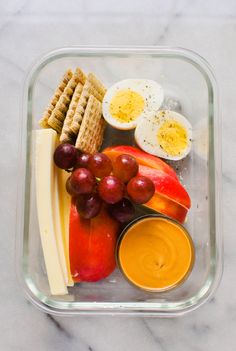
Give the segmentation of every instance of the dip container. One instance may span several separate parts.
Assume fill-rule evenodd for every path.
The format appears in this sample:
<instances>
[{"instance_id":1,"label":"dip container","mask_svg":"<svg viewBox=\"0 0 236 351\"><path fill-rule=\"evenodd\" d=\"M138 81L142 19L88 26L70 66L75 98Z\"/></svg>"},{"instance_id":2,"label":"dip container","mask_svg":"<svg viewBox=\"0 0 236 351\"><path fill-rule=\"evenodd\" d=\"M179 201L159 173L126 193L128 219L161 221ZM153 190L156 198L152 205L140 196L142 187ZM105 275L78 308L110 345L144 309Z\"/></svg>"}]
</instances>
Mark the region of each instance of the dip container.
<instances>
[{"instance_id":1,"label":"dip container","mask_svg":"<svg viewBox=\"0 0 236 351\"><path fill-rule=\"evenodd\" d=\"M194 260L194 246L190 235L184 227L176 221L166 216L154 214L140 216L126 226L119 237L116 249L116 255L117 263L125 278L132 284L142 289L152 292L161 292L175 288L184 282L192 271ZM152 222L156 222L156 232L155 230ZM172 282L170 282L170 275L173 275ZM141 225L143 231L139 230Z\"/></svg>"},{"instance_id":2,"label":"dip container","mask_svg":"<svg viewBox=\"0 0 236 351\"><path fill-rule=\"evenodd\" d=\"M217 85L212 70L207 62L194 52L179 48L163 47L72 47L55 50L40 58L30 71L25 84L21 125L21 140L19 160L17 214L16 229L17 233L16 260L17 276L24 293L31 302L45 312L60 315L97 314L157 316L177 316L195 309L212 296L220 280L222 270L221 189L221 143ZM78 66L86 72L94 72L107 88L121 79L134 78L153 79L163 86L165 97L163 108L179 111L188 118L193 128L193 140L191 154L183 160L170 164L175 168L179 178L190 194L192 205L185 226L192 238L195 249L195 261L192 272L186 280L174 289L160 292L149 292L130 285L117 268L110 277L96 283L80 283L69 289L69 295L51 296L41 246L35 196L34 153L34 145L33 130L39 129L38 123L63 73L69 68L73 69ZM112 145L133 144L133 132L114 133L108 127L103 147Z\"/></svg>"}]
</instances>

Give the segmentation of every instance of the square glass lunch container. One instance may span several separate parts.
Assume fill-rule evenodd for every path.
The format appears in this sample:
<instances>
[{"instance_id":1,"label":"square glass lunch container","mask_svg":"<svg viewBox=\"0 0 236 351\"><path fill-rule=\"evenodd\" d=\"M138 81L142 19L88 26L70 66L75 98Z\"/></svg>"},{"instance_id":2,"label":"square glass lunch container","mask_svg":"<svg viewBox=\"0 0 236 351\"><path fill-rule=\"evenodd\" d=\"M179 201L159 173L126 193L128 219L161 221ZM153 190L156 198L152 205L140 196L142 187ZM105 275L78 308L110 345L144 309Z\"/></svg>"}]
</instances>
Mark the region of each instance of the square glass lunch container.
<instances>
[{"instance_id":1,"label":"square glass lunch container","mask_svg":"<svg viewBox=\"0 0 236 351\"><path fill-rule=\"evenodd\" d=\"M216 81L209 65L203 58L193 52L184 49L167 47L73 47L59 49L49 53L38 61L30 71L25 86L21 138L21 151L19 159L19 175L17 214L17 272L21 286L29 299L37 306L46 312L62 315L91 314L120 314L160 316L176 316L192 310L199 306L211 296L219 282L222 270L221 203L220 197L221 189L220 181L221 175L220 152L221 146L219 112ZM51 296L43 259L36 208L34 170L33 131L39 128L38 122L60 78L66 69L80 67L86 72L94 72L107 87L120 80L128 78L153 79L163 86L165 95L164 107L180 111L189 119L193 129L193 140L191 153L187 158L174 164L180 179L189 193L192 201L192 206L185 225L192 237L195 247L195 262L192 273L183 284L172 290L157 293L144 291L129 284L123 277L118 269L106 279L96 283L80 283L69 289L69 294L62 296ZM130 144L130 133L124 132L121 139L107 133L105 145Z\"/></svg>"}]
</instances>

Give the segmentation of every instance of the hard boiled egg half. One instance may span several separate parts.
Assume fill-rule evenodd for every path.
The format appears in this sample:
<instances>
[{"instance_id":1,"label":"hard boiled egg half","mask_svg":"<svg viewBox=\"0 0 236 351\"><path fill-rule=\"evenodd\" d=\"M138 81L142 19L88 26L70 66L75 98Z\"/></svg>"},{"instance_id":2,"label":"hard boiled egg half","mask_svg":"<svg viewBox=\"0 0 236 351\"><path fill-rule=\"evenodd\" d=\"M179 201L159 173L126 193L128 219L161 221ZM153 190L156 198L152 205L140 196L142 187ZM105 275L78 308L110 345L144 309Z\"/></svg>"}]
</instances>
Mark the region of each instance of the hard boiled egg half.
<instances>
[{"instance_id":1,"label":"hard boiled egg half","mask_svg":"<svg viewBox=\"0 0 236 351\"><path fill-rule=\"evenodd\" d=\"M141 118L146 117L151 113L157 112L163 102L164 96L162 87L159 84L152 80L132 79L127 79L118 82L108 89L104 97L102 105L104 118L110 125L117 129L126 130L134 129Z\"/></svg>"},{"instance_id":2,"label":"hard boiled egg half","mask_svg":"<svg viewBox=\"0 0 236 351\"><path fill-rule=\"evenodd\" d=\"M140 120L135 131L135 139L139 147L148 153L152 154L165 159L172 160L179 160L187 156L191 149L192 135L192 127L188 120L182 115L174 111L166 110L162 110L148 117Z\"/></svg>"}]
</instances>

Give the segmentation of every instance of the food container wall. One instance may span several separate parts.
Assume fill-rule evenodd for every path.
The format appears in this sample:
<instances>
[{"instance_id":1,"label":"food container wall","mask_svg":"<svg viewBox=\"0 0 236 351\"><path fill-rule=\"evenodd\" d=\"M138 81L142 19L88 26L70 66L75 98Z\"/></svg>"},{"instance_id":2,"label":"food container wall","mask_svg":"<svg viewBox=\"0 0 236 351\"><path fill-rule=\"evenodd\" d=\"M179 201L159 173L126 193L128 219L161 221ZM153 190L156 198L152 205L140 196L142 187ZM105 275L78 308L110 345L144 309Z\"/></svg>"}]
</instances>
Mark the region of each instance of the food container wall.
<instances>
[{"instance_id":1,"label":"food container wall","mask_svg":"<svg viewBox=\"0 0 236 351\"><path fill-rule=\"evenodd\" d=\"M170 316L182 314L199 306L212 295L220 279L222 268L222 257L220 179L221 168L220 161L220 129L217 88L214 76L211 69L204 59L192 52L184 49L162 47L114 48L98 48L76 47L56 50L43 57L34 65L29 74L25 85L21 137L21 150L19 158L19 166L20 178L18 187L17 222L17 247L16 260L19 282L28 298L38 307L50 313L71 315L72 314L120 314ZM193 128L193 140L191 154L184 159L172 164L191 197L192 203L185 225L192 237L195 248L195 262L192 273L184 283L175 289L161 293L147 292L130 285L123 277L118 269L108 278L97 283L81 283L69 289L69 294L62 296L51 296L43 259L36 208L34 164L34 142L33 131L39 128L38 122L60 78L66 69L80 67L86 72L94 72L107 87L120 80L128 78L139 78L155 80L163 86L165 95L164 107L179 111L188 118ZM115 134L107 130L104 145L129 144L133 142L130 132Z\"/></svg>"}]
</instances>

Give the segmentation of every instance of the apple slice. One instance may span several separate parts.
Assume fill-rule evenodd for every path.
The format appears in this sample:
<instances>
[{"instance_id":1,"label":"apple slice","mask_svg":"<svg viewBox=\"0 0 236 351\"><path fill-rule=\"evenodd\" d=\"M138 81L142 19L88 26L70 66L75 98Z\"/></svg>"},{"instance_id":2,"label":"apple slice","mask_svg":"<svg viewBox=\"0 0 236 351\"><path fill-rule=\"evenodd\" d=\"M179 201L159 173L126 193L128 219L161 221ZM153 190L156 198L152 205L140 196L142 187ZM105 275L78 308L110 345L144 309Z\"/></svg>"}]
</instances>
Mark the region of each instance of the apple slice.
<instances>
[{"instance_id":1,"label":"apple slice","mask_svg":"<svg viewBox=\"0 0 236 351\"><path fill-rule=\"evenodd\" d=\"M186 216L188 211L187 208L176 202L158 193L155 193L150 201L145 204L144 206L146 206L154 210L172 218L180 222L180 223L184 223Z\"/></svg>"},{"instance_id":2,"label":"apple slice","mask_svg":"<svg viewBox=\"0 0 236 351\"><path fill-rule=\"evenodd\" d=\"M155 169L160 170L178 180L178 178L174 170L166 163L159 158L150 154L146 153L139 149L128 145L119 145L121 146L117 146L109 147L103 150L103 154L104 152L112 161L118 156L122 154L127 154L132 156L136 159L140 166L141 165L147 166Z\"/></svg>"},{"instance_id":3,"label":"apple slice","mask_svg":"<svg viewBox=\"0 0 236 351\"><path fill-rule=\"evenodd\" d=\"M69 242L70 262L70 266L73 279L76 282L94 282L105 278L112 273L116 266L115 257L115 252L116 242L119 230L119 226L118 222L109 216L105 207L103 207L99 215L92 219L83 219L78 213L74 202L72 201L70 212L70 238Z\"/></svg>"},{"instance_id":4,"label":"apple slice","mask_svg":"<svg viewBox=\"0 0 236 351\"><path fill-rule=\"evenodd\" d=\"M146 166L140 165L139 166L139 175L148 177L148 178L152 180L155 186L155 188L156 192L167 197L176 202L180 204L188 209L191 207L191 200L187 192L180 182L168 174L164 172L161 170L154 169Z\"/></svg>"}]
</instances>

